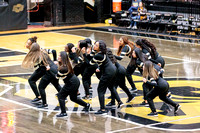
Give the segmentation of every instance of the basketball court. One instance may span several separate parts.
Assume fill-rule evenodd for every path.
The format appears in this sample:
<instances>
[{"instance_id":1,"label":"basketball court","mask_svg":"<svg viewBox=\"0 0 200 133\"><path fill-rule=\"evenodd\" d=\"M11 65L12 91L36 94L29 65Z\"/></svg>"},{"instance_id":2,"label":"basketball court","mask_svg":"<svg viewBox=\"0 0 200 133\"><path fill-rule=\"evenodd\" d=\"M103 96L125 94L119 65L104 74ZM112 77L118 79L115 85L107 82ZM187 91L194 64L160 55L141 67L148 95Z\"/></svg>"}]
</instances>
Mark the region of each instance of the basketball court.
<instances>
[{"instance_id":1,"label":"basketball court","mask_svg":"<svg viewBox=\"0 0 200 133\"><path fill-rule=\"evenodd\" d=\"M110 49L111 48L115 54L116 52L120 36L125 35L117 33L89 30L83 27L93 27L90 25L83 26L55 28L31 29L17 31L1 32L0 35L0 91L0 132L80 132L78 133L91 132L99 133L102 132L145 132L154 132L158 133L165 132L200 132L200 76L200 62L199 57L200 49L200 45L197 43L184 42L177 39L176 41L157 38L151 38L131 35L127 35L131 41L135 41L139 38L146 38L151 42L155 44L159 53L164 57L166 63L164 77L170 83L170 90L172 93L172 100L180 104L181 108L176 116L174 116L174 108L164 103L158 98L154 100L156 108L158 112L158 117L151 117L146 115L150 112L150 108L138 105L143 101L142 88L142 77L137 71L133 76L138 92L133 94L135 98L133 101L120 110L114 109L109 109L108 115L96 115L93 113L99 109L99 105L97 91L98 80L94 74L92 80L93 95L92 100L85 101L91 104L92 108L89 114L85 114L82 107L72 102L68 99L66 105L68 117L65 119L57 119L56 114L60 113L58 100L55 96L56 92L55 88L50 84L46 89L48 109L38 109L36 104L32 104L31 101L35 97L29 85L27 80L34 70L30 69L25 69L21 68L22 61L28 51L25 47L25 43L27 39L33 36L38 36L38 42L41 47L55 49L57 52L64 51L64 46L68 43L72 43L76 45L78 41L88 37L94 40L104 40ZM117 90L121 99L125 103L127 96L119 87ZM81 97L85 95L82 83L79 89ZM130 59L126 58L121 64L126 67ZM96 24L96 27L105 26L104 24ZM106 92L106 97L110 96L109 91ZM128 82L126 83L130 90L131 88ZM111 99L106 99L105 102L108 103ZM62 80L59 84L63 85Z\"/></svg>"}]
</instances>

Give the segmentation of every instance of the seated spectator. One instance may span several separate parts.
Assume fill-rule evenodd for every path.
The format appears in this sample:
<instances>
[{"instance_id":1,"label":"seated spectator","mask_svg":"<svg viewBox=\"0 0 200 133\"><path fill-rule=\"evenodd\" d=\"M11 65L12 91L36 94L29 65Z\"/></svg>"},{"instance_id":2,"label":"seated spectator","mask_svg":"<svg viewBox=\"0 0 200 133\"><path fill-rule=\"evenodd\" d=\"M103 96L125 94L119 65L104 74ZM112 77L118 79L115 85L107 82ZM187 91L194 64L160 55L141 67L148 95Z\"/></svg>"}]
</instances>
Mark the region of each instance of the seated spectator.
<instances>
[{"instance_id":1,"label":"seated spectator","mask_svg":"<svg viewBox=\"0 0 200 133\"><path fill-rule=\"evenodd\" d=\"M134 1L133 4L129 9L130 10L128 10L131 15L131 23L129 27L126 27L130 29L130 28L135 29L137 29L137 22L133 20L140 20L141 19L140 14L142 13L146 13L146 11L147 11L145 7L144 7L142 2L139 2L138 6L139 5L138 7L137 5ZM134 16L132 13L134 12L138 12L137 15ZM146 16L143 17L142 15L142 19L146 19L144 17Z\"/></svg>"}]
</instances>

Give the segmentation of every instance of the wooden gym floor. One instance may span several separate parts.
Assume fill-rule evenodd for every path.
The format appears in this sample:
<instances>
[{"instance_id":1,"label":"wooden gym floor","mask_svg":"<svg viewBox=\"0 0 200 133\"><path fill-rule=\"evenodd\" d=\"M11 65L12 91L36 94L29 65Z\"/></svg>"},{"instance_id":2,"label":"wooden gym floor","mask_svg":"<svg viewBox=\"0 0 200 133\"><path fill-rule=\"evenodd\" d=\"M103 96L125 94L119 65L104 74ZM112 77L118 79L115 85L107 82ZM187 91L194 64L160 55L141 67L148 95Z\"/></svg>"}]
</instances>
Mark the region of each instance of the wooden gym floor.
<instances>
[{"instance_id":1,"label":"wooden gym floor","mask_svg":"<svg viewBox=\"0 0 200 133\"><path fill-rule=\"evenodd\" d=\"M23 69L20 65L25 55L28 51L24 46L27 39L33 36L38 36L38 42L41 47L55 49L58 53L64 50L64 46L70 42L76 44L80 40L88 37L94 40L104 40L111 49L116 53L116 49L118 45L117 40L123 35L109 32L102 32L83 29L65 30L68 28L73 28L75 27L55 27L53 28L29 29L25 30L15 31L0 32L0 133L15 132L22 132L26 133L31 132L76 132L81 133L90 132L94 133L109 132L140 132L144 133L149 132L159 133L168 132L200 132L200 58L200 46L199 44L151 38L146 38L155 44L159 53L164 57L166 64L164 77L169 82L173 100L181 105L181 108L177 116L174 116L173 107L168 106L162 102L157 97L154 101L157 109L159 113L158 117L150 117L146 115L151 112L148 107L144 107L139 105L143 100L142 97L142 78L137 71L133 76L138 92L133 94L135 98L133 101L120 110L110 109L108 115L100 116L94 115L94 111L92 110L90 114L86 114L82 111L83 107L73 103L69 100L66 104L67 112L69 117L65 119L56 119L56 114L60 112L58 101L55 96L56 92L55 88L51 84L46 88L47 100L49 105L49 109L37 109L36 105L29 102L35 97L27 81L28 78L33 71L32 69ZM99 109L99 105L96 88L98 84L98 81L94 74L92 78L93 96L92 100L86 102L91 103L93 110L97 110ZM119 87L118 92L123 102L125 103L127 97ZM130 40L135 41L141 36L128 36ZM125 61L119 62L126 67L128 63L129 59L125 57ZM84 96L84 91L82 83L80 87L81 97ZM105 26L102 24L88 25L89 26ZM109 103L109 99L106 99L105 103ZM110 95L107 91L106 98ZM131 89L129 84L127 81L127 86ZM62 80L59 84L63 85ZM84 26L75 26L76 28Z\"/></svg>"}]
</instances>

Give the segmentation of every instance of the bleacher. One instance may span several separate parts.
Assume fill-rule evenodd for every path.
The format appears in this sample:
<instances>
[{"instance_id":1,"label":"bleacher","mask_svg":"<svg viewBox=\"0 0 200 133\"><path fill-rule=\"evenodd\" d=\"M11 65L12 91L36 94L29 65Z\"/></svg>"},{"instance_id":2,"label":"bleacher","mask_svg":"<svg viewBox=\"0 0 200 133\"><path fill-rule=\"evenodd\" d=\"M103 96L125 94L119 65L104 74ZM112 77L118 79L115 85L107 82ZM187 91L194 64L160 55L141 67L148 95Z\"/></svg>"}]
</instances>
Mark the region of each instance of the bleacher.
<instances>
[{"instance_id":1,"label":"bleacher","mask_svg":"<svg viewBox=\"0 0 200 133\"><path fill-rule=\"evenodd\" d=\"M133 21L137 22L138 31L152 32L159 33L167 34L186 35L195 36L199 37L200 35L200 18L197 18L193 16L184 17L184 15L172 13L152 12L143 13L142 15L144 16L146 15L147 16L146 19L134 20L132 20L128 11L119 11L121 12L117 12L113 15L112 16L115 21L114 21L117 26L127 28L130 24L131 21ZM133 12L133 14L137 15L137 12ZM129 29L132 30L134 29Z\"/></svg>"},{"instance_id":2,"label":"bleacher","mask_svg":"<svg viewBox=\"0 0 200 133\"><path fill-rule=\"evenodd\" d=\"M136 19L132 20L132 18L130 17L138 14L138 12L133 12L131 15L128 11L128 6L124 6L123 10L115 13L111 15L114 23L118 26L121 27L125 28L129 27L131 21L133 21L137 23L137 29L128 29L126 30L131 30L149 32L165 34L172 35L180 35L200 38L200 1L198 0L187 0L183 2L180 0L167 0L169 1L161 0L143 0L143 3L144 2L148 12L139 14L144 18L139 20ZM129 2L129 6L130 8L130 4Z\"/></svg>"}]
</instances>

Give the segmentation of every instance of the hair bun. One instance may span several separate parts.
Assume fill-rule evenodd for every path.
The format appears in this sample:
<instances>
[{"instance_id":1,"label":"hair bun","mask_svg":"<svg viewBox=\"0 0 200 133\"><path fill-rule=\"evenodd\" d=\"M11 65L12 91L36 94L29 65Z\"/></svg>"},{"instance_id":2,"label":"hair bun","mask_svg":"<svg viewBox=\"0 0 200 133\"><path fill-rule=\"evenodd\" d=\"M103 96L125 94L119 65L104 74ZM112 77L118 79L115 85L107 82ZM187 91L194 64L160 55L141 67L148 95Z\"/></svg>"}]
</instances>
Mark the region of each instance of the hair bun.
<instances>
[{"instance_id":1,"label":"hair bun","mask_svg":"<svg viewBox=\"0 0 200 133\"><path fill-rule=\"evenodd\" d=\"M32 37L35 43L36 41L37 43L37 36L33 36L35 37Z\"/></svg>"}]
</instances>

